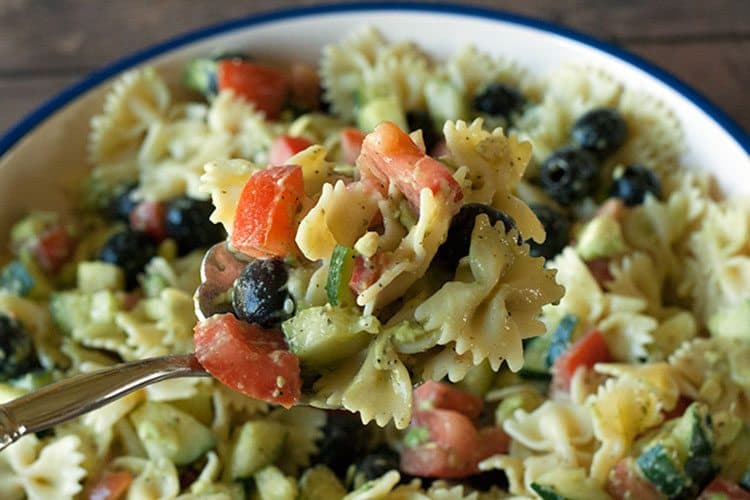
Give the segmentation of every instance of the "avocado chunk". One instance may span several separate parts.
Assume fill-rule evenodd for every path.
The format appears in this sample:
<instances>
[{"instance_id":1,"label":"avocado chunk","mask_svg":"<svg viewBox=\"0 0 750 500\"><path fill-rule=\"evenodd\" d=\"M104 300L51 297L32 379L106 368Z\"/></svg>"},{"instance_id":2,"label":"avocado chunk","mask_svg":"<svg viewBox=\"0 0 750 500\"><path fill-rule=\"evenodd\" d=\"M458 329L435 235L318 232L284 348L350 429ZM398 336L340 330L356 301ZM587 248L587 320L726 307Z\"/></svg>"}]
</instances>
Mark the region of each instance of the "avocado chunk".
<instances>
[{"instance_id":1,"label":"avocado chunk","mask_svg":"<svg viewBox=\"0 0 750 500\"><path fill-rule=\"evenodd\" d=\"M298 356L302 364L315 369L325 368L356 353L365 347L373 337L369 334L378 333L380 324L375 317L362 317L357 309L342 308L327 305L300 310L296 315L282 323L282 329L289 345L289 350Z\"/></svg>"},{"instance_id":2,"label":"avocado chunk","mask_svg":"<svg viewBox=\"0 0 750 500\"><path fill-rule=\"evenodd\" d=\"M258 471L276 461L282 451L288 432L285 426L279 422L267 420L268 421L259 420L246 422L238 431L234 443L231 456L231 479L242 479L250 477Z\"/></svg>"},{"instance_id":3,"label":"avocado chunk","mask_svg":"<svg viewBox=\"0 0 750 500\"><path fill-rule=\"evenodd\" d=\"M599 215L586 224L578 236L578 243L576 246L576 250L583 260L611 257L627 251L627 245L625 242L619 222L610 216L606 215Z\"/></svg>"},{"instance_id":4,"label":"avocado chunk","mask_svg":"<svg viewBox=\"0 0 750 500\"><path fill-rule=\"evenodd\" d=\"M215 445L215 439L211 431L204 425L191 416L166 403L147 401L135 409L129 417L139 437L151 459L166 458L178 465L190 464Z\"/></svg>"},{"instance_id":5,"label":"avocado chunk","mask_svg":"<svg viewBox=\"0 0 750 500\"><path fill-rule=\"evenodd\" d=\"M427 81L424 88L425 96L429 113L433 119L435 125L438 130L442 130L444 123L448 120L466 120L470 117L468 101L461 91L450 82L444 79L435 78Z\"/></svg>"}]
</instances>

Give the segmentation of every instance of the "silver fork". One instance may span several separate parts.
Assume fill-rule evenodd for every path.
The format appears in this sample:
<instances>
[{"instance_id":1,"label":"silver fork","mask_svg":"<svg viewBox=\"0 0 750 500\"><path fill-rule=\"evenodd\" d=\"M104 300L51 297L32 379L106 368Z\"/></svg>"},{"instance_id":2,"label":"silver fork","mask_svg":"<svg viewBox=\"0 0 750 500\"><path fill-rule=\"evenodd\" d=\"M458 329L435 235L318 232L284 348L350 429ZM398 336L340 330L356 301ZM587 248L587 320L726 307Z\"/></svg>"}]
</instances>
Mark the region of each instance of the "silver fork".
<instances>
[{"instance_id":1,"label":"silver fork","mask_svg":"<svg viewBox=\"0 0 750 500\"><path fill-rule=\"evenodd\" d=\"M93 372L78 375L51 384L0 406L0 451L28 433L44 430L94 410L145 386L168 379L183 377L210 376L201 366L193 353L189 354L159 357L125 363ZM237 276L247 263L238 259L227 248L225 243L218 243L208 251L201 264L201 284L195 295L196 313L201 319L217 312L223 307L218 300L232 285Z\"/></svg>"}]
</instances>

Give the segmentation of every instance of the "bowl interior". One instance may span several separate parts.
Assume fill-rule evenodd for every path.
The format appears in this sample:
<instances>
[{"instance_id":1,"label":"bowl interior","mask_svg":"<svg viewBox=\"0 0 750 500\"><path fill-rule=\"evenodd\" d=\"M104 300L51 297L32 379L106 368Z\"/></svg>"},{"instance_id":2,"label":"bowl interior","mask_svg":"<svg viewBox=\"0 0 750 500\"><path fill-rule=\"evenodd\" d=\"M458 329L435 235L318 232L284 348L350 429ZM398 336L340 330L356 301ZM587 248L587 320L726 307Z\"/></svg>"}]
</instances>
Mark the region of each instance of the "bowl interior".
<instances>
[{"instance_id":1,"label":"bowl interior","mask_svg":"<svg viewBox=\"0 0 750 500\"><path fill-rule=\"evenodd\" d=\"M601 49L544 29L507 20L485 18L469 14L442 11L386 9L310 12L303 15L288 15L261 22L251 20L230 30L189 41L141 63L153 65L177 88L183 63L191 57L208 53L216 49L245 49L262 59L316 63L325 44L338 41L349 32L362 25L373 25L390 39L413 40L435 57L446 57L464 45L473 44L483 51L513 59L532 72L546 72L565 62L583 61L606 70L632 88L644 91L661 100L674 111L683 126L687 146L684 156L684 164L714 172L721 188L729 194L750 195L750 158L739 142L697 104L648 72ZM90 117L100 109L109 81L105 81L79 96L46 119L30 132L0 159L0 197L3 201L3 209L0 213L0 234L6 234L11 223L31 208L66 210L70 206L65 194L89 167L86 158L86 140Z\"/></svg>"}]
</instances>

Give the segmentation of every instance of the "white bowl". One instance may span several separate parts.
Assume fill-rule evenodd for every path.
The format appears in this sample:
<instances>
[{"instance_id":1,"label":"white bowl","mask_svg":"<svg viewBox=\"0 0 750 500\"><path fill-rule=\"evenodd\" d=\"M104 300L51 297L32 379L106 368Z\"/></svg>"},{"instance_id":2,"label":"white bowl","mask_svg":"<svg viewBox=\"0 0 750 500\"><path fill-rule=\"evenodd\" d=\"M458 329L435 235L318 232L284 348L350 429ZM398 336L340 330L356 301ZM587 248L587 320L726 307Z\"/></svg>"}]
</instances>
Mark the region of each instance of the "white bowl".
<instances>
[{"instance_id":1,"label":"white bowl","mask_svg":"<svg viewBox=\"0 0 750 500\"><path fill-rule=\"evenodd\" d=\"M731 194L750 194L750 138L722 112L697 93L673 77L628 53L580 34L544 22L483 9L445 5L408 4L368 5L361 4L312 7L288 10L236 20L183 35L127 57L96 72L62 92L25 118L0 139L0 234L5 234L10 224L30 208L67 209L66 192L87 168L85 149L89 118L101 108L103 96L111 79L123 71L144 64L155 65L170 81L177 82L184 61L192 57L208 53L215 49L248 49L261 59L301 60L315 64L324 45L336 41L359 25L373 25L388 38L413 40L434 56L445 57L464 45L473 44L482 50L514 59L533 72L544 72L568 61L583 61L607 70L631 88L642 90L661 100L674 111L684 129L687 147L683 163L713 172L724 191Z\"/></svg>"}]
</instances>

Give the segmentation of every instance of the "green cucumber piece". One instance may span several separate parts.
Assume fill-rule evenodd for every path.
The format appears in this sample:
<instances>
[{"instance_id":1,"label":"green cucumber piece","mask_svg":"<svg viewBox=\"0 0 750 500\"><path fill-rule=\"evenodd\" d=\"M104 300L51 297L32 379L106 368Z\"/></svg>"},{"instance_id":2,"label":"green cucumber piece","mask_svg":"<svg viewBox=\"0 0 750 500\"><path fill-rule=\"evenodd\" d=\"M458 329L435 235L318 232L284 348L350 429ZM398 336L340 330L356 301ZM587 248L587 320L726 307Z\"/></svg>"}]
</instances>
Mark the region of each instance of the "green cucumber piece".
<instances>
[{"instance_id":1,"label":"green cucumber piece","mask_svg":"<svg viewBox=\"0 0 750 500\"><path fill-rule=\"evenodd\" d=\"M317 500L321 499L332 500L339 500L345 497L347 492L344 487L333 472L327 467L323 465L318 465L309 469L302 475L299 485L299 495L298 500Z\"/></svg>"},{"instance_id":2,"label":"green cucumber piece","mask_svg":"<svg viewBox=\"0 0 750 500\"><path fill-rule=\"evenodd\" d=\"M566 314L560 321L552 335L552 339L548 350L546 362L547 368L551 367L559 356L563 354L568 348L571 342L573 334L578 322L577 316L570 314Z\"/></svg>"},{"instance_id":3,"label":"green cucumber piece","mask_svg":"<svg viewBox=\"0 0 750 500\"><path fill-rule=\"evenodd\" d=\"M231 464L230 473L233 480L248 478L261 469L275 462L279 458L289 431L281 422L260 420L246 422L239 430L234 441L231 457Z\"/></svg>"},{"instance_id":4,"label":"green cucumber piece","mask_svg":"<svg viewBox=\"0 0 750 500\"><path fill-rule=\"evenodd\" d=\"M395 95L376 97L367 101L357 110L357 120L358 128L366 132L372 132L378 124L384 121L389 121L394 123L402 130L408 130L406 116L402 107Z\"/></svg>"},{"instance_id":5,"label":"green cucumber piece","mask_svg":"<svg viewBox=\"0 0 750 500\"><path fill-rule=\"evenodd\" d=\"M217 93L217 76L218 66L216 60L208 58L198 58L188 62L185 67L183 78L184 85L189 88L198 92L207 97L214 97Z\"/></svg>"},{"instance_id":6,"label":"green cucumber piece","mask_svg":"<svg viewBox=\"0 0 750 500\"><path fill-rule=\"evenodd\" d=\"M528 340L524 348L524 363L519 373L522 378L548 380L551 376L547 362L549 350L552 340L552 336L547 334Z\"/></svg>"},{"instance_id":7,"label":"green cucumber piece","mask_svg":"<svg viewBox=\"0 0 750 500\"><path fill-rule=\"evenodd\" d=\"M190 464L215 445L215 439L212 433L207 427L191 416L166 403L148 401L135 408L129 417L150 459L166 458L178 465Z\"/></svg>"},{"instance_id":8,"label":"green cucumber piece","mask_svg":"<svg viewBox=\"0 0 750 500\"><path fill-rule=\"evenodd\" d=\"M0 288L21 296L38 299L42 299L47 297L51 291L51 286L42 272L38 269L31 256L21 256L20 258L12 261L5 266L0 273Z\"/></svg>"},{"instance_id":9,"label":"green cucumber piece","mask_svg":"<svg viewBox=\"0 0 750 500\"><path fill-rule=\"evenodd\" d=\"M429 113L435 124L437 130L442 131L444 124L447 120L464 120L468 119L470 115L468 101L461 91L454 86L449 81L441 79L431 79L426 82L424 88L425 96Z\"/></svg>"},{"instance_id":10,"label":"green cucumber piece","mask_svg":"<svg viewBox=\"0 0 750 500\"><path fill-rule=\"evenodd\" d=\"M371 333L378 333L380 325L374 317L363 318L357 309L339 308L328 305L301 310L296 315L282 323L282 329L288 342L290 351L298 356L302 364L314 369L324 368L353 355L368 345L372 338Z\"/></svg>"},{"instance_id":11,"label":"green cucumber piece","mask_svg":"<svg viewBox=\"0 0 750 500\"><path fill-rule=\"evenodd\" d=\"M356 306L356 299L349 287L349 282L351 278L354 266L354 261L356 256L354 250L348 246L336 245L332 253L326 285L326 290L328 301L332 306L348 307L352 307Z\"/></svg>"},{"instance_id":12,"label":"green cucumber piece","mask_svg":"<svg viewBox=\"0 0 750 500\"><path fill-rule=\"evenodd\" d=\"M275 466L267 466L256 473L254 476L257 492L261 500L296 500L298 497L298 490L297 483L292 478L285 475Z\"/></svg>"},{"instance_id":13,"label":"green cucumber piece","mask_svg":"<svg viewBox=\"0 0 750 500\"><path fill-rule=\"evenodd\" d=\"M657 443L650 447L636 459L636 463L642 475L658 489L662 493L671 498L678 496L689 486L690 481L680 469L675 453L671 452L660 443Z\"/></svg>"},{"instance_id":14,"label":"green cucumber piece","mask_svg":"<svg viewBox=\"0 0 750 500\"><path fill-rule=\"evenodd\" d=\"M555 489L550 486L546 485L542 485L537 483L531 483L531 489L543 500L571 500L557 492Z\"/></svg>"}]
</instances>

